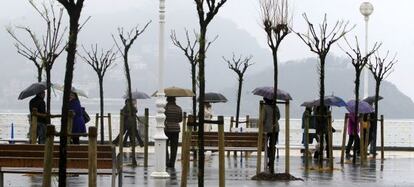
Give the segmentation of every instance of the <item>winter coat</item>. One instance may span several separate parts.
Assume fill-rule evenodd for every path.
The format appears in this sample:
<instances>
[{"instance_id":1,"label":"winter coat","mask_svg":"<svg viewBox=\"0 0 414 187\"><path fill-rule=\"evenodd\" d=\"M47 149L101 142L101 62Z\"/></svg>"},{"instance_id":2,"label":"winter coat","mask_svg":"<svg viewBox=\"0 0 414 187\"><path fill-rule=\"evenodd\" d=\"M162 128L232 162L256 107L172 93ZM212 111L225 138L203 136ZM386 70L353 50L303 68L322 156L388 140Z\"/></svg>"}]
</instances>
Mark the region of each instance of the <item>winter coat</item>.
<instances>
[{"instance_id":1,"label":"winter coat","mask_svg":"<svg viewBox=\"0 0 414 187\"><path fill-rule=\"evenodd\" d=\"M72 133L84 133L86 132L86 128L83 116L83 110L80 104L80 101L76 99L73 99L73 100L69 102L69 110L71 110L75 112L75 114L73 118Z\"/></svg>"},{"instance_id":2,"label":"winter coat","mask_svg":"<svg viewBox=\"0 0 414 187\"><path fill-rule=\"evenodd\" d=\"M355 118L355 114L353 113L349 113L348 120L348 135L354 135L356 131L358 134L359 132L359 125L356 123Z\"/></svg>"},{"instance_id":3,"label":"winter coat","mask_svg":"<svg viewBox=\"0 0 414 187\"><path fill-rule=\"evenodd\" d=\"M180 132L180 126L179 124L182 120L182 110L179 106L174 103L167 103L166 107L165 108L165 115L166 117L165 122L165 126L164 131L167 132Z\"/></svg>"},{"instance_id":4,"label":"winter coat","mask_svg":"<svg viewBox=\"0 0 414 187\"><path fill-rule=\"evenodd\" d=\"M264 105L264 131L265 133L269 133L272 132L273 124L272 126L273 118L274 115L272 105ZM280 114L279 109L276 105L276 118L275 124L276 132L279 132L279 125L278 121L280 118Z\"/></svg>"}]
</instances>

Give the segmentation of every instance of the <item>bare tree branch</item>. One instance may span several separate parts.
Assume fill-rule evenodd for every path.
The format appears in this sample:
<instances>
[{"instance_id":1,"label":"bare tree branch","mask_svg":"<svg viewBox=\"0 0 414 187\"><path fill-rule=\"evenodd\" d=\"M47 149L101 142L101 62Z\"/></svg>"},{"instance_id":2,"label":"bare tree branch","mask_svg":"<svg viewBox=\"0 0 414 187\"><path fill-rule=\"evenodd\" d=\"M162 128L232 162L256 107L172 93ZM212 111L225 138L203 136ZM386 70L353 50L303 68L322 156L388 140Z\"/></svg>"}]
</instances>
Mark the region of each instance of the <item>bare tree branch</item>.
<instances>
[{"instance_id":1,"label":"bare tree branch","mask_svg":"<svg viewBox=\"0 0 414 187\"><path fill-rule=\"evenodd\" d=\"M368 65L368 67L373 75L375 80L380 82L390 75L391 72L392 74L393 68L398 61L396 58L397 57L397 53L391 58L389 58L389 51L387 51L386 55L383 57L380 56L380 55L378 50L374 55L374 60L369 60Z\"/></svg>"},{"instance_id":2,"label":"bare tree branch","mask_svg":"<svg viewBox=\"0 0 414 187\"><path fill-rule=\"evenodd\" d=\"M117 52L113 51L113 47L107 50L101 49L100 53L98 50L98 45L96 44L91 46L89 50L87 49L82 45L83 53L86 55L84 55L77 53L77 54L83 61L91 66L100 78L103 78L108 68L115 64L117 57Z\"/></svg>"},{"instance_id":3,"label":"bare tree branch","mask_svg":"<svg viewBox=\"0 0 414 187\"><path fill-rule=\"evenodd\" d=\"M308 25L308 29L307 33L300 33L293 31L310 49L313 52L321 56L326 56L328 53L332 44L336 43L340 39L352 30L355 26L355 25L348 30L349 21L346 22L342 21L337 21L333 27L329 32L328 30L327 15L325 14L323 21L319 26L319 33L317 33L313 24L309 20L306 14L304 12L303 16Z\"/></svg>"}]
</instances>

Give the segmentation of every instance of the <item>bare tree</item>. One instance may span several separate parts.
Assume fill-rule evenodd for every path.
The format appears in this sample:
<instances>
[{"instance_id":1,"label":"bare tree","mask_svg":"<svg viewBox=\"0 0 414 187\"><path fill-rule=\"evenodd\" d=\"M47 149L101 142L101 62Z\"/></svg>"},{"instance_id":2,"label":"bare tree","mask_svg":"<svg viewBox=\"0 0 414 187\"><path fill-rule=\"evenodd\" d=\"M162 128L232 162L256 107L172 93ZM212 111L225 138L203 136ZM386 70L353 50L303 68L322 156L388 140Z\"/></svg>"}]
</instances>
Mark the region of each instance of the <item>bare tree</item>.
<instances>
[{"instance_id":1,"label":"bare tree","mask_svg":"<svg viewBox=\"0 0 414 187\"><path fill-rule=\"evenodd\" d=\"M197 109L197 102L196 98L197 92L197 74L196 76L198 57L198 52L196 48L199 44L199 34L194 31L194 39L191 38L187 29L185 29L186 39L186 41L182 42L177 38L176 33L173 29L171 32L170 37L174 45L182 51L188 60L191 66L192 89L194 93L194 95L192 99L193 115L196 115ZM218 36L216 36L212 41L208 42L206 46L206 50L208 49L211 44L212 43L216 40Z\"/></svg>"},{"instance_id":2,"label":"bare tree","mask_svg":"<svg viewBox=\"0 0 414 187\"><path fill-rule=\"evenodd\" d=\"M64 84L64 90L63 97L62 108L61 129L60 136L59 157L60 155L59 164L59 187L65 187L66 183L67 149L67 134L68 136L67 127L69 107L69 97L71 92L76 52L78 34L81 27L79 24L79 20L81 16L81 12L83 7L84 0L56 0L63 5L67 12L69 16L69 32L67 48L66 49L67 53L66 68Z\"/></svg>"},{"instance_id":3,"label":"bare tree","mask_svg":"<svg viewBox=\"0 0 414 187\"><path fill-rule=\"evenodd\" d=\"M222 57L225 62L227 63L229 68L237 74L238 82L237 102L236 111L236 127L238 127L239 121L240 111L241 99L242 87L245 73L248 68L249 67L254 64L249 61L252 59L252 56L242 58L242 56L236 57L234 53L231 59L231 60L224 57Z\"/></svg>"},{"instance_id":4,"label":"bare tree","mask_svg":"<svg viewBox=\"0 0 414 187\"><path fill-rule=\"evenodd\" d=\"M381 44L376 43L370 51L367 51L365 55L362 55L362 54L357 37L355 37L355 40L356 46L353 48L346 38L345 39L346 43L350 50L349 52L341 48L351 60L351 62L355 70L355 86L354 88L355 98L354 121L358 124L358 119L359 110L358 112L359 102L359 94L360 80L360 76L370 57L376 51L377 51ZM353 161L354 165L356 162L356 154L354 154L358 151L356 150L357 146L354 146L354 150ZM357 128L354 128L355 130L354 134L357 134Z\"/></svg>"},{"instance_id":5,"label":"bare tree","mask_svg":"<svg viewBox=\"0 0 414 187\"><path fill-rule=\"evenodd\" d=\"M278 87L278 56L277 52L281 43L286 36L291 32L289 26L291 23L291 19L288 8L289 8L287 0L260 0L261 15L262 25L267 37L267 43L272 53L273 62L274 70L274 75L273 79L274 83L274 93L277 93ZM274 173L275 149L275 146L270 146L269 168L271 173ZM273 104L273 124L277 123L276 122L276 114L277 112L276 107L277 94L274 94L273 100L275 101ZM271 145L276 145L276 128L272 128L272 135L270 138Z\"/></svg>"},{"instance_id":6,"label":"bare tree","mask_svg":"<svg viewBox=\"0 0 414 187\"><path fill-rule=\"evenodd\" d=\"M130 121L132 126L132 139L131 137L132 143L132 165L137 166L136 156L135 152L136 142L136 132L137 126L136 117L136 113L132 112L134 111L132 100L131 78L128 58L128 54L131 47L139 36L143 33L151 22L152 21L148 21L142 29L139 29L137 25L128 32L124 32L124 28L118 28L119 43L113 34L112 36L113 40L114 40L115 44L122 56L124 61L125 74L127 82L127 91L126 89L128 101L129 115L128 113L129 119L135 119Z\"/></svg>"},{"instance_id":7,"label":"bare tree","mask_svg":"<svg viewBox=\"0 0 414 187\"><path fill-rule=\"evenodd\" d=\"M112 48L108 50L103 50L102 48L100 52L98 52L98 46L96 43L95 45L91 45L90 50L85 49L84 45L82 47L85 54L85 55L78 54L83 60L86 63L95 71L98 77L99 84L100 106L100 115L101 137L101 144L104 144L104 96L103 85L104 77L108 69L109 68L114 65L115 61L117 57L117 52L114 52Z\"/></svg>"},{"instance_id":8,"label":"bare tree","mask_svg":"<svg viewBox=\"0 0 414 187\"><path fill-rule=\"evenodd\" d=\"M393 70L394 66L398 61L396 58L397 54L396 53L393 57L389 58L389 51L387 51L386 55L382 57L380 56L379 52L375 53L374 57L374 61L369 60L368 65L368 67L372 74L376 82L375 87L375 115L374 113L375 122L373 130L374 133L373 138L371 143L374 156L376 155L377 124L378 114L378 104L380 89L381 82L391 74Z\"/></svg>"},{"instance_id":9,"label":"bare tree","mask_svg":"<svg viewBox=\"0 0 414 187\"><path fill-rule=\"evenodd\" d=\"M65 47L63 39L67 29L66 27L62 28L63 8L57 8L51 1L49 5L43 4L41 8L37 7L33 1L28 1L31 5L41 17L45 23L46 29L44 35L39 39L37 35L33 32L31 28L27 27L16 27L27 33L34 47L30 47L29 45L22 42L13 32L10 28L6 31L14 38L17 43L15 45L19 53L30 60L36 65L38 72L38 81L41 80L41 70L44 69L46 73L47 95L46 109L48 114L52 113L51 112L51 87L51 71L55 61L60 55L64 51Z\"/></svg>"},{"instance_id":10,"label":"bare tree","mask_svg":"<svg viewBox=\"0 0 414 187\"><path fill-rule=\"evenodd\" d=\"M7 31L15 41L16 41L15 46L17 50L18 54L22 55L24 57L32 62L35 66L37 70L37 81L40 82L42 81L42 74L44 67L39 59L39 52L36 48L30 47L22 42L16 35L13 31L11 27L6 28Z\"/></svg>"},{"instance_id":11,"label":"bare tree","mask_svg":"<svg viewBox=\"0 0 414 187\"><path fill-rule=\"evenodd\" d=\"M200 86L199 87L199 100L204 101L205 95L205 69L206 47L206 38L207 30L208 26L217 14L219 10L228 0L194 0L196 7L197 13L199 20L200 32L199 41L198 58L199 72L198 74ZM199 102L199 113L198 118L199 122L198 131L198 140L199 156L198 165L199 169L198 178L198 186L203 187L204 185L204 149L204 113L204 107L205 103L203 102Z\"/></svg>"},{"instance_id":12,"label":"bare tree","mask_svg":"<svg viewBox=\"0 0 414 187\"><path fill-rule=\"evenodd\" d=\"M350 30L348 27L349 22L337 21L332 28L328 30L327 16L325 15L323 20L321 24L319 24L319 32L317 32L313 24L312 24L304 12L303 16L308 25L308 30L306 34L302 33L296 33L299 37L310 49L314 53L318 55L319 59L319 63L318 72L320 76L319 79L319 87L320 85L319 94L320 104L319 111L317 111L319 117L317 118L319 124L326 124L327 119L326 117L327 113L327 109L324 102L325 92L325 62L331 46L353 29L353 26ZM324 137L324 130L320 130L319 134L321 138L320 139L320 144L318 163L319 161L319 167L323 167L323 145L324 139L321 137Z\"/></svg>"}]
</instances>

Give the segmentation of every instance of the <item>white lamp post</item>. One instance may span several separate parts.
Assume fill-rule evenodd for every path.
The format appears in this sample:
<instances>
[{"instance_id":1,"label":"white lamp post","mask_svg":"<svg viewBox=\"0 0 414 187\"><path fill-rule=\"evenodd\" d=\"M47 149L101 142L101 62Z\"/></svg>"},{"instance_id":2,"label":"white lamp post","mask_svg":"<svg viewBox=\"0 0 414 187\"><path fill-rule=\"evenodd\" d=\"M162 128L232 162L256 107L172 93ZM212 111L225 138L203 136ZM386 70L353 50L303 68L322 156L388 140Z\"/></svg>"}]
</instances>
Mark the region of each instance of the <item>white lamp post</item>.
<instances>
[{"instance_id":1,"label":"white lamp post","mask_svg":"<svg viewBox=\"0 0 414 187\"><path fill-rule=\"evenodd\" d=\"M367 54L368 48L368 23L369 17L372 13L374 9L372 4L368 2L363 2L360 6L360 11L363 16L364 16L365 24L365 55ZM368 77L369 71L368 73L368 68L364 68L364 98L368 97L369 92L368 87Z\"/></svg>"},{"instance_id":2,"label":"white lamp post","mask_svg":"<svg viewBox=\"0 0 414 187\"><path fill-rule=\"evenodd\" d=\"M159 9L159 52L158 75L158 84L159 88L156 97L157 97L156 104L157 110L156 119L157 123L156 130L156 134L154 135L156 164L155 169L156 170L151 173L151 177L158 178L166 178L170 176L166 171L166 142L167 138L164 132L164 123L165 119L164 108L166 104L163 82L164 57L164 36L165 14L165 0L160 0Z\"/></svg>"}]
</instances>

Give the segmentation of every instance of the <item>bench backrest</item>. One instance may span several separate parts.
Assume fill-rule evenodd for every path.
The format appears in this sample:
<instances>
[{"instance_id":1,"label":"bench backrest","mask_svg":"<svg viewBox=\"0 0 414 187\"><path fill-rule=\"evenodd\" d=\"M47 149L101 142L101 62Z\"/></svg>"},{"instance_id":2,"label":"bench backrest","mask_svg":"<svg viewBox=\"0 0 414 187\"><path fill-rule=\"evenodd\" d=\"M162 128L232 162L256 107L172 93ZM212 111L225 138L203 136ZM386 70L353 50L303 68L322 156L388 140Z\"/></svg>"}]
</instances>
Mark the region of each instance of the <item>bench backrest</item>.
<instances>
[{"instance_id":1,"label":"bench backrest","mask_svg":"<svg viewBox=\"0 0 414 187\"><path fill-rule=\"evenodd\" d=\"M257 147L258 143L258 133L256 132L224 132L224 141L225 147ZM204 144L205 146L218 147L218 132L204 132ZM198 137L197 132L193 132L191 139L191 145L193 146L197 146L197 139Z\"/></svg>"},{"instance_id":2,"label":"bench backrest","mask_svg":"<svg viewBox=\"0 0 414 187\"><path fill-rule=\"evenodd\" d=\"M42 168L44 163L44 151L45 147L44 145L24 144L0 144L0 167L38 167ZM67 150L67 168L86 169L88 168L88 145L68 145ZM97 169L112 169L112 162L115 148L110 145L97 145ZM54 145L53 152L53 168L57 168L59 160L59 145Z\"/></svg>"}]
</instances>

